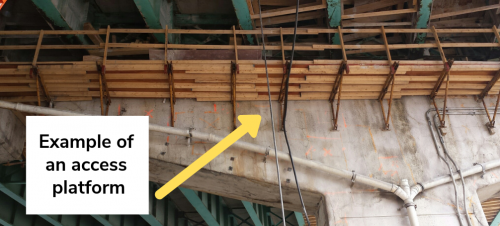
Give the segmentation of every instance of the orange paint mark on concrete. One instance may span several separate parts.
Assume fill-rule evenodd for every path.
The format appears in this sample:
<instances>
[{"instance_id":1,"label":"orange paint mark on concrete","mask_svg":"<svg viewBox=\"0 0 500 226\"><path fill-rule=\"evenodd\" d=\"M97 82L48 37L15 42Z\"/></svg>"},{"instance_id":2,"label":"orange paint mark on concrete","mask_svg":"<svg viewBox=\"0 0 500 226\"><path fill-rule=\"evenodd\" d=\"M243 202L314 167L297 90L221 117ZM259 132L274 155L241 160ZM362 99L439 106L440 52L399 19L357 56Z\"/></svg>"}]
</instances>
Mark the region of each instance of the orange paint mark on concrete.
<instances>
[{"instance_id":1,"label":"orange paint mark on concrete","mask_svg":"<svg viewBox=\"0 0 500 226\"><path fill-rule=\"evenodd\" d=\"M329 140L337 140L341 138L332 138L324 137L320 137L310 136L308 135L305 137L310 138L316 139Z\"/></svg>"},{"instance_id":2,"label":"orange paint mark on concrete","mask_svg":"<svg viewBox=\"0 0 500 226\"><path fill-rule=\"evenodd\" d=\"M315 150L313 147L312 145L306 152L305 154L306 156L307 159L307 156L312 152L310 151L314 152Z\"/></svg>"},{"instance_id":3,"label":"orange paint mark on concrete","mask_svg":"<svg viewBox=\"0 0 500 226\"><path fill-rule=\"evenodd\" d=\"M372 132L371 133L371 129L372 128L368 127L369 134L370 134L373 146L375 152L377 152L377 150L375 144L374 138Z\"/></svg>"},{"instance_id":4,"label":"orange paint mark on concrete","mask_svg":"<svg viewBox=\"0 0 500 226\"><path fill-rule=\"evenodd\" d=\"M152 118L154 117L150 114L154 111L153 110L152 108L149 112L145 110L146 114L146 116L150 116L148 117Z\"/></svg>"},{"instance_id":5,"label":"orange paint mark on concrete","mask_svg":"<svg viewBox=\"0 0 500 226\"><path fill-rule=\"evenodd\" d=\"M121 106L119 103L118 108L118 116L122 115L121 114Z\"/></svg>"},{"instance_id":6,"label":"orange paint mark on concrete","mask_svg":"<svg viewBox=\"0 0 500 226\"><path fill-rule=\"evenodd\" d=\"M345 128L347 128L347 126L345 118L342 112L342 116Z\"/></svg>"},{"instance_id":7,"label":"orange paint mark on concrete","mask_svg":"<svg viewBox=\"0 0 500 226\"><path fill-rule=\"evenodd\" d=\"M186 112L175 112L174 115L175 113L174 117L174 121L178 120L177 119L177 115L179 114L183 114Z\"/></svg>"},{"instance_id":8,"label":"orange paint mark on concrete","mask_svg":"<svg viewBox=\"0 0 500 226\"><path fill-rule=\"evenodd\" d=\"M334 156L331 154L331 150L328 150L324 148L323 147L324 153L325 158L327 155Z\"/></svg>"},{"instance_id":9,"label":"orange paint mark on concrete","mask_svg":"<svg viewBox=\"0 0 500 226\"><path fill-rule=\"evenodd\" d=\"M167 139L167 144L169 141L169 136L167 136L166 141Z\"/></svg>"},{"instance_id":10,"label":"orange paint mark on concrete","mask_svg":"<svg viewBox=\"0 0 500 226\"><path fill-rule=\"evenodd\" d=\"M493 172L491 172L494 177L498 179L500 178Z\"/></svg>"},{"instance_id":11,"label":"orange paint mark on concrete","mask_svg":"<svg viewBox=\"0 0 500 226\"><path fill-rule=\"evenodd\" d=\"M201 118L198 118L213 128L217 128L214 126L215 122L216 122L221 118L218 118L211 123Z\"/></svg>"},{"instance_id":12,"label":"orange paint mark on concrete","mask_svg":"<svg viewBox=\"0 0 500 226\"><path fill-rule=\"evenodd\" d=\"M214 113L217 112L217 108L215 102L214 105Z\"/></svg>"}]
</instances>

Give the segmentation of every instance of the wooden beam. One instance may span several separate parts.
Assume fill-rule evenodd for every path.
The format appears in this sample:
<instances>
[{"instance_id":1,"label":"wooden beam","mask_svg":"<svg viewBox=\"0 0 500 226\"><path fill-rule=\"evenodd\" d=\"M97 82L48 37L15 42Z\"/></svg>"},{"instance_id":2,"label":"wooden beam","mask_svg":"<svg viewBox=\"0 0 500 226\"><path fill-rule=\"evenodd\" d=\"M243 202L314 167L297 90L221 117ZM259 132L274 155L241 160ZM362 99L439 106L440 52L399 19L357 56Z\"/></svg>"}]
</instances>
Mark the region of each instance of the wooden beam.
<instances>
[{"instance_id":1,"label":"wooden beam","mask_svg":"<svg viewBox=\"0 0 500 226\"><path fill-rule=\"evenodd\" d=\"M492 5L480 7L469 9L464 10L456 11L445 13L440 14L432 15L430 17L431 20L436 19L447 17L455 16L460 15L466 14L483 11L500 8L500 5L498 4L494 5Z\"/></svg>"},{"instance_id":2,"label":"wooden beam","mask_svg":"<svg viewBox=\"0 0 500 226\"><path fill-rule=\"evenodd\" d=\"M294 22L295 20L295 16L293 13L292 15L288 15L272 17L272 18L263 19L263 22L264 26L268 25L272 25L285 23ZM298 21L317 19L325 16L319 11L311 11L309 12L299 13ZM255 20L256 27L261 27L260 22L259 20Z\"/></svg>"},{"instance_id":3,"label":"wooden beam","mask_svg":"<svg viewBox=\"0 0 500 226\"><path fill-rule=\"evenodd\" d=\"M44 32L45 31L41 30L39 35L37 45L35 51L34 57L32 62L32 66L35 67L36 67L39 54L39 53L41 46L44 34Z\"/></svg>"},{"instance_id":4,"label":"wooden beam","mask_svg":"<svg viewBox=\"0 0 500 226\"><path fill-rule=\"evenodd\" d=\"M294 14L296 11L296 7L294 6L293 5L291 9L284 9L276 11L277 10L273 10L267 11L269 12L263 11L261 14L263 19L264 18L272 17L290 14ZM313 5L301 7L299 9L299 13L302 12L312 11L326 8L326 5L320 4L322 5ZM259 19L261 15L257 14L253 14L255 15L251 15L251 19Z\"/></svg>"},{"instance_id":5,"label":"wooden beam","mask_svg":"<svg viewBox=\"0 0 500 226\"><path fill-rule=\"evenodd\" d=\"M99 45L104 42L101 37L97 34L88 34L90 35L86 35L90 38L94 45ZM86 30L95 30L91 23L88 22L84 24L83 29Z\"/></svg>"},{"instance_id":6,"label":"wooden beam","mask_svg":"<svg viewBox=\"0 0 500 226\"><path fill-rule=\"evenodd\" d=\"M387 7L406 2L406 0L381 0L383 1L378 1L358 6L354 6L354 7L348 9L344 9L344 14L356 14L368 12Z\"/></svg>"},{"instance_id":7,"label":"wooden beam","mask_svg":"<svg viewBox=\"0 0 500 226\"><path fill-rule=\"evenodd\" d=\"M388 26L408 26L412 25L412 22L363 22L349 22L347 21L343 23L343 27L369 27Z\"/></svg>"},{"instance_id":8,"label":"wooden beam","mask_svg":"<svg viewBox=\"0 0 500 226\"><path fill-rule=\"evenodd\" d=\"M375 12L356 14L342 15L341 19L347 19L362 18L371 17L382 16L399 14L414 13L418 11L415 9L402 9L400 10L393 10L387 11Z\"/></svg>"}]
</instances>

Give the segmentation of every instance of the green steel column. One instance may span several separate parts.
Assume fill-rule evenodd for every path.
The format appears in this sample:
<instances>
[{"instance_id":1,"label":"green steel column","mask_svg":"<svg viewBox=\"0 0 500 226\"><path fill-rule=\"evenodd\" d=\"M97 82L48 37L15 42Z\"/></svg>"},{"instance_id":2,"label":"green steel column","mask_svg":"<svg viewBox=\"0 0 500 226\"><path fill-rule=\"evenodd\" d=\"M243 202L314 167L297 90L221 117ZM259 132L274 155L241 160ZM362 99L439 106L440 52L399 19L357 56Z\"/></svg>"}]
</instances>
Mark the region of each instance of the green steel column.
<instances>
[{"instance_id":1,"label":"green steel column","mask_svg":"<svg viewBox=\"0 0 500 226\"><path fill-rule=\"evenodd\" d=\"M42 13L56 26L61 28L65 30L83 30L83 25L87 19L87 14L89 5L88 1L78 0L60 0L56 6L51 0L31 0L39 10ZM85 40L84 35L77 35L78 39L84 44L90 44ZM78 11L70 9L69 4L78 6ZM74 15L80 13L82 15Z\"/></svg>"},{"instance_id":2,"label":"green steel column","mask_svg":"<svg viewBox=\"0 0 500 226\"><path fill-rule=\"evenodd\" d=\"M167 24L170 29L174 28L174 10L174 1L152 0L133 0L139 11L143 17L145 22L149 28L154 29L164 29ZM169 34L168 37L170 43L179 43L179 35L175 34ZM164 43L165 41L165 34L154 34L157 40Z\"/></svg>"},{"instance_id":3,"label":"green steel column","mask_svg":"<svg viewBox=\"0 0 500 226\"><path fill-rule=\"evenodd\" d=\"M208 206L201 200L196 191L189 189L179 187L180 190L188 200L191 204L205 221L208 225L209 226L220 226L219 223L208 208Z\"/></svg>"},{"instance_id":4,"label":"green steel column","mask_svg":"<svg viewBox=\"0 0 500 226\"><path fill-rule=\"evenodd\" d=\"M423 29L428 28L428 24L430 17L432 6L432 0L420 0L419 7L417 15L417 22L415 28L419 29ZM427 33L420 33L418 34L417 34L415 42L418 43L424 43L427 35Z\"/></svg>"},{"instance_id":5,"label":"green steel column","mask_svg":"<svg viewBox=\"0 0 500 226\"><path fill-rule=\"evenodd\" d=\"M239 22L240 28L244 30L253 30L253 25L248 6L246 0L232 0L232 1L235 11L237 17ZM247 39L247 40L250 44L254 44L254 39L252 35L246 35Z\"/></svg>"},{"instance_id":6,"label":"green steel column","mask_svg":"<svg viewBox=\"0 0 500 226\"><path fill-rule=\"evenodd\" d=\"M328 24L330 28L336 28L340 26L341 20L341 16L342 8L341 0L326 0L327 4L328 20ZM335 33L332 39L332 44L340 44L340 38L338 34L339 33Z\"/></svg>"}]
</instances>

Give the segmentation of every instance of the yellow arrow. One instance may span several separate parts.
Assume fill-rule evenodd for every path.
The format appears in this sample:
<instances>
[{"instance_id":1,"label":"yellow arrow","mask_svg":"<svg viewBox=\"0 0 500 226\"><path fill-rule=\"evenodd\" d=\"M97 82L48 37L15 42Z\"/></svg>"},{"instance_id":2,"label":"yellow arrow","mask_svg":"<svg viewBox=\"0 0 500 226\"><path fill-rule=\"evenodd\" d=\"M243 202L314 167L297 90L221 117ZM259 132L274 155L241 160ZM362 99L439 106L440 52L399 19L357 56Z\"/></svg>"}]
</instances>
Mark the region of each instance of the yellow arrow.
<instances>
[{"instance_id":1,"label":"yellow arrow","mask_svg":"<svg viewBox=\"0 0 500 226\"><path fill-rule=\"evenodd\" d=\"M159 189L156 191L155 196L158 199L162 199L201 169L202 168L247 133L254 138L257 136L258 131L261 119L261 115L239 115L238 118L242 125L235 130L214 146L199 158Z\"/></svg>"}]
</instances>

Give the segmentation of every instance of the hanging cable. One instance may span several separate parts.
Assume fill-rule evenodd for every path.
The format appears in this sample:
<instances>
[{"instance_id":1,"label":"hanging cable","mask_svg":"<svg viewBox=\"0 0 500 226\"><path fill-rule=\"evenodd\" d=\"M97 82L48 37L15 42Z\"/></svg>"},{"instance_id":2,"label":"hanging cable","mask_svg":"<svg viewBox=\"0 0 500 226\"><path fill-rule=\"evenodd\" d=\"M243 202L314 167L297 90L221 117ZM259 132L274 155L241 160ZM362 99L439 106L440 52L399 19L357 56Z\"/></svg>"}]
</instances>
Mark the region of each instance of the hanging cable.
<instances>
[{"instance_id":1,"label":"hanging cable","mask_svg":"<svg viewBox=\"0 0 500 226\"><path fill-rule=\"evenodd\" d=\"M286 121L288 102L288 97L289 85L290 75L293 63L294 53L296 40L296 36L298 24L298 20L299 8L300 0L297 0L295 18L295 22L293 39L291 57L289 67L287 71L287 77L285 89L284 108L282 125L287 146L294 175L296 185L301 203L308 225L311 226L302 196L298 180L291 150L287 136L286 125ZM261 30L262 28L262 21L261 23Z\"/></svg>"},{"instance_id":2,"label":"hanging cable","mask_svg":"<svg viewBox=\"0 0 500 226\"><path fill-rule=\"evenodd\" d=\"M282 218L283 226L286 226L286 221L284 205L283 200L280 172L279 163L277 150L277 146L275 132L274 119L272 109L272 105L270 87L269 77L267 63L266 47L265 45L263 27L262 17L261 13L260 14L261 33L263 48L266 74L268 93L271 118L272 131L273 137L275 156L277 171L278 182L281 207ZM261 7L260 0L258 0L259 10L259 12L261 12Z\"/></svg>"}]
</instances>

